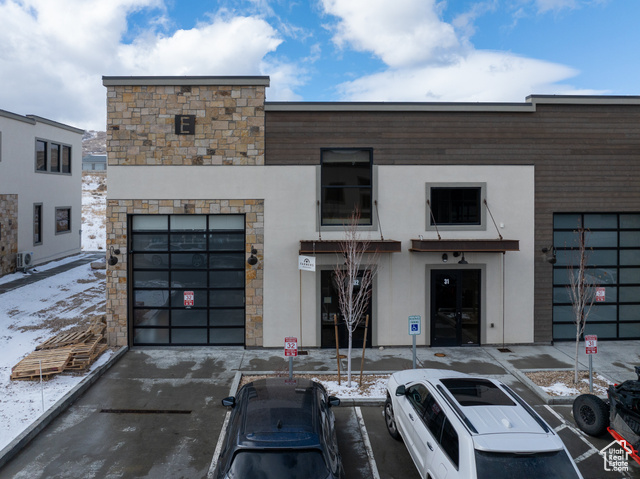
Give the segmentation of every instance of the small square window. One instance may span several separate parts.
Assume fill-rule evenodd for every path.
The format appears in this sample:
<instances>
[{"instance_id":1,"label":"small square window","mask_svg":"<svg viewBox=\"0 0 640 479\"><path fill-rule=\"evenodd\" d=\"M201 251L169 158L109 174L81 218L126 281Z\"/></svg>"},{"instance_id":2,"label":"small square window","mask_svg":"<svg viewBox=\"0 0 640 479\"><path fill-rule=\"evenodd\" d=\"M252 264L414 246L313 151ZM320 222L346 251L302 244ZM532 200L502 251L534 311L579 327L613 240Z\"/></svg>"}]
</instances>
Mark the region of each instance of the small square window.
<instances>
[{"instance_id":1,"label":"small square window","mask_svg":"<svg viewBox=\"0 0 640 479\"><path fill-rule=\"evenodd\" d=\"M71 208L56 208L56 220L55 228L56 234L62 233L66 233L71 231Z\"/></svg>"},{"instance_id":2,"label":"small square window","mask_svg":"<svg viewBox=\"0 0 640 479\"><path fill-rule=\"evenodd\" d=\"M451 229L485 229L485 210L483 203L486 187L486 183L434 183L427 185L426 191L427 197L427 219L426 226L427 230L438 228Z\"/></svg>"},{"instance_id":3,"label":"small square window","mask_svg":"<svg viewBox=\"0 0 640 479\"><path fill-rule=\"evenodd\" d=\"M431 222L432 225L480 225L481 202L480 197L481 189L478 187L431 187L431 207L433 215Z\"/></svg>"}]
</instances>

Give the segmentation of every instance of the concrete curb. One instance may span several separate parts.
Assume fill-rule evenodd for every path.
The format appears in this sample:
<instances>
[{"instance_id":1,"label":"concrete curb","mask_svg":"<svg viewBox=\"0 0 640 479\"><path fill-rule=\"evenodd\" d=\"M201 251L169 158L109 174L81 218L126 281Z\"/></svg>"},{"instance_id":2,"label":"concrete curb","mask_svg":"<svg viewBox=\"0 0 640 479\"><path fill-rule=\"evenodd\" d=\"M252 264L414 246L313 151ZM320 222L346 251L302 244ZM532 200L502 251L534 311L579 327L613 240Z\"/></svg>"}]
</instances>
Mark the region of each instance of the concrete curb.
<instances>
[{"instance_id":1,"label":"concrete curb","mask_svg":"<svg viewBox=\"0 0 640 479\"><path fill-rule=\"evenodd\" d=\"M526 372L546 371L546 369L533 369L519 370L514 368L511 372L514 375L542 400L549 405L572 405L574 401L579 395L565 396L552 396L548 394L539 386L526 376ZM602 400L607 400L607 396L598 395ZM548 371L552 371L565 370L565 369L556 369L548 369ZM609 378L602 376L609 381L613 383ZM568 370L573 370L569 368Z\"/></svg>"},{"instance_id":2,"label":"concrete curb","mask_svg":"<svg viewBox=\"0 0 640 479\"><path fill-rule=\"evenodd\" d=\"M111 356L107 362L89 373L86 377L52 406L41 416L1 451L0 452L0 469L14 457L58 416L63 412L125 354L129 347L124 346Z\"/></svg>"},{"instance_id":3,"label":"concrete curb","mask_svg":"<svg viewBox=\"0 0 640 479\"><path fill-rule=\"evenodd\" d=\"M274 376L283 377L282 371L238 371L235 376L230 389L229 396L235 396L242 376ZM372 398L340 398L341 402L341 406L361 406L365 407L370 406L384 406L386 397L374 397ZM316 376L329 375L338 375L337 371L294 371L292 376L303 375L312 375ZM365 375L390 375L397 371L367 371Z\"/></svg>"}]
</instances>

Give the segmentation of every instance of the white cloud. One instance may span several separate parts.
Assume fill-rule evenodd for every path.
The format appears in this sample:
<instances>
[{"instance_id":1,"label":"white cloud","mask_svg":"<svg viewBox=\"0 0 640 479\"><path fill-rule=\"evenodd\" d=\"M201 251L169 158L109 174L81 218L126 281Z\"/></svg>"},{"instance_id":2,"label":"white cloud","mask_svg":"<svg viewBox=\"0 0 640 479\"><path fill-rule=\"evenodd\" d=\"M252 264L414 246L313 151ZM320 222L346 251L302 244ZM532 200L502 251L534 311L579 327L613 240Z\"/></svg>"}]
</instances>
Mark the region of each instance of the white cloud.
<instances>
[{"instance_id":1,"label":"white cloud","mask_svg":"<svg viewBox=\"0 0 640 479\"><path fill-rule=\"evenodd\" d=\"M105 101L106 93L100 77L115 75L259 75L268 74L272 76L270 98L296 98L292 88L300 82L295 68L289 63L269 61L269 57L282 41L275 29L259 17L224 15L215 15L190 30L178 30L169 35L157 30L167 23L163 0L0 0L0 108L20 114L34 114L86 129L104 130L106 123ZM152 16L147 26L133 31L127 23L129 14L142 10Z\"/></svg>"},{"instance_id":2,"label":"white cloud","mask_svg":"<svg viewBox=\"0 0 640 479\"><path fill-rule=\"evenodd\" d=\"M339 45L351 44L357 50L368 51L378 57L388 66L387 70L342 83L337 87L343 100L352 101L449 101L472 102L522 102L528 94L594 94L603 92L578 91L567 85L559 84L580 73L567 66L516 55L512 53L474 49L470 39L474 32L473 21L480 15L495 8L495 2L490 0L472 5L470 11L456 15L452 25L440 20L441 10L446 5L430 0L400 0L390 3L383 0L323 0L326 12L338 17L334 40ZM545 8L567 6L575 0L536 0L539 4L546 2Z\"/></svg>"},{"instance_id":3,"label":"white cloud","mask_svg":"<svg viewBox=\"0 0 640 479\"><path fill-rule=\"evenodd\" d=\"M599 94L603 92L587 91L577 91L569 86L562 86L557 84L575 75L576 71L568 67L543 61L530 59L500 52L482 51L475 51L454 64L438 66L424 66L410 69L390 70L380 73L363 77L340 85L339 89L344 101L405 101L498 102L523 102L527 95L551 93L558 94Z\"/></svg>"},{"instance_id":4,"label":"white cloud","mask_svg":"<svg viewBox=\"0 0 640 479\"><path fill-rule=\"evenodd\" d=\"M341 47L350 46L359 51L370 51L391 67L410 67L420 63L449 61L450 55L458 51L460 44L452 25L441 21L438 15L438 6L434 0L395 0L391 2L384 0L322 0L325 12L339 18L335 29L334 42Z\"/></svg>"}]
</instances>

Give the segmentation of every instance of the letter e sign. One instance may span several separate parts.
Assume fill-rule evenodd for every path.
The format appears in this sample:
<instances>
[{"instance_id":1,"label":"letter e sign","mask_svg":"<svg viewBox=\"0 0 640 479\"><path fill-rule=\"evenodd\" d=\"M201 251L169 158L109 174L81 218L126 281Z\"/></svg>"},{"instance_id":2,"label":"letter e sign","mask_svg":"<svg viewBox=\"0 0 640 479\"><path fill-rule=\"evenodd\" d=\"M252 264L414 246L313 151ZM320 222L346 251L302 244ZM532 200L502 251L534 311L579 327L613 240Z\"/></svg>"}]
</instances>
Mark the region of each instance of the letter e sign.
<instances>
[{"instance_id":1,"label":"letter e sign","mask_svg":"<svg viewBox=\"0 0 640 479\"><path fill-rule=\"evenodd\" d=\"M175 115L175 135L195 135L195 127L196 119L195 115Z\"/></svg>"}]
</instances>

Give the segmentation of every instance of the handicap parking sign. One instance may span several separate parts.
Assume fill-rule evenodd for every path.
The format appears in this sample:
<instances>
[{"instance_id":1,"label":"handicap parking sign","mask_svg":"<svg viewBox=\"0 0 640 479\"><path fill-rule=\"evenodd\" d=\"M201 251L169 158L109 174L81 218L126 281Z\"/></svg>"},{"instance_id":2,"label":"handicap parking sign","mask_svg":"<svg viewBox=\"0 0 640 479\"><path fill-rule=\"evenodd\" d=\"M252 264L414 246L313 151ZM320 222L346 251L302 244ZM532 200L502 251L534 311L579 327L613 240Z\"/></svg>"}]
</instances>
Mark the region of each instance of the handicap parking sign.
<instances>
[{"instance_id":1,"label":"handicap parking sign","mask_svg":"<svg viewBox=\"0 0 640 479\"><path fill-rule=\"evenodd\" d=\"M421 316L417 315L411 315L413 316L409 316L409 335L420 335L421 333Z\"/></svg>"}]
</instances>

